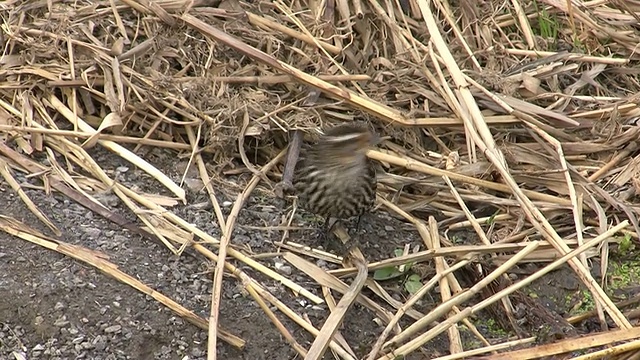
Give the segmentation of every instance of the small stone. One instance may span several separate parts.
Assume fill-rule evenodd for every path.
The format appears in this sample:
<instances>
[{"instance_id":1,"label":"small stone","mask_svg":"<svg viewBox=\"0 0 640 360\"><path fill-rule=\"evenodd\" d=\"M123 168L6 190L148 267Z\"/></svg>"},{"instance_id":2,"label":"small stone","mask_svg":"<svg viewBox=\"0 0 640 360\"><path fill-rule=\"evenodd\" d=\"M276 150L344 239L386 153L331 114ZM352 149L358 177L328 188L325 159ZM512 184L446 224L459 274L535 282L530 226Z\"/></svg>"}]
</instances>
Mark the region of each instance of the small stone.
<instances>
[{"instance_id":1,"label":"small stone","mask_svg":"<svg viewBox=\"0 0 640 360\"><path fill-rule=\"evenodd\" d=\"M102 351L106 348L107 342L105 337L99 335L93 340L93 344L94 348L98 351Z\"/></svg>"},{"instance_id":2,"label":"small stone","mask_svg":"<svg viewBox=\"0 0 640 360\"><path fill-rule=\"evenodd\" d=\"M96 239L100 237L102 231L99 229L91 227L81 227L83 232L91 239Z\"/></svg>"},{"instance_id":3,"label":"small stone","mask_svg":"<svg viewBox=\"0 0 640 360\"><path fill-rule=\"evenodd\" d=\"M103 193L102 193L94 195L95 198L101 203L106 206L111 208L115 207L119 204L120 200L115 194L107 192Z\"/></svg>"},{"instance_id":4,"label":"small stone","mask_svg":"<svg viewBox=\"0 0 640 360\"><path fill-rule=\"evenodd\" d=\"M200 191L204 188L204 184L201 179L195 178L186 178L184 182L188 190L195 192Z\"/></svg>"},{"instance_id":5,"label":"small stone","mask_svg":"<svg viewBox=\"0 0 640 360\"><path fill-rule=\"evenodd\" d=\"M104 332L107 333L115 333L120 332L122 328L121 325L113 325L104 329Z\"/></svg>"},{"instance_id":6,"label":"small stone","mask_svg":"<svg viewBox=\"0 0 640 360\"><path fill-rule=\"evenodd\" d=\"M277 268L278 272L285 275L290 275L292 274L292 270L291 266L286 265L280 266L282 267Z\"/></svg>"},{"instance_id":7,"label":"small stone","mask_svg":"<svg viewBox=\"0 0 640 360\"><path fill-rule=\"evenodd\" d=\"M203 357L207 354L201 349L197 348L193 348L191 351L191 355L197 358L202 357Z\"/></svg>"},{"instance_id":8,"label":"small stone","mask_svg":"<svg viewBox=\"0 0 640 360\"><path fill-rule=\"evenodd\" d=\"M66 320L66 316L62 316L62 317L56 320L53 325L57 327L64 327L69 324L69 321Z\"/></svg>"}]
</instances>

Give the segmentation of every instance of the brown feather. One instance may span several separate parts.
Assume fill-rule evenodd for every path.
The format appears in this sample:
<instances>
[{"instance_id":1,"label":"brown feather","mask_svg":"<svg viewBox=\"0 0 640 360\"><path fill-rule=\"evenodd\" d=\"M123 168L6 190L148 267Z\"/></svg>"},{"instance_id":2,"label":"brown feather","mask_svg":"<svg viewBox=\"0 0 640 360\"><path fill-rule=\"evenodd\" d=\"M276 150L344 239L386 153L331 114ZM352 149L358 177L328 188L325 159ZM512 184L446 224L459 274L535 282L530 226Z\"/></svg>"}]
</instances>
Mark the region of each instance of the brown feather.
<instances>
[{"instance_id":1,"label":"brown feather","mask_svg":"<svg viewBox=\"0 0 640 360\"><path fill-rule=\"evenodd\" d=\"M327 218L332 217L340 219L346 219L356 216L360 216L371 209L375 202L376 184L376 173L372 162L366 156L367 149L376 141L377 137L364 126L350 125L342 125L329 130L314 144L303 144L295 171L293 181L300 207L308 211Z\"/></svg>"}]
</instances>

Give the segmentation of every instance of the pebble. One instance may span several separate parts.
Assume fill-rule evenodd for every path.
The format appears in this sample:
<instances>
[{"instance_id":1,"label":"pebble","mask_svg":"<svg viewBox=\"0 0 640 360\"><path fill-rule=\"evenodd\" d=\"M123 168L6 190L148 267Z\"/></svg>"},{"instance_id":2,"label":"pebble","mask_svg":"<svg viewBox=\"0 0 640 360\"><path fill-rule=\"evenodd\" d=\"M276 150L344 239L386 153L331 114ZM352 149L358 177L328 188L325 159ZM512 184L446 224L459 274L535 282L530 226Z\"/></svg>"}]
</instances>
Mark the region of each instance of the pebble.
<instances>
[{"instance_id":1,"label":"pebble","mask_svg":"<svg viewBox=\"0 0 640 360\"><path fill-rule=\"evenodd\" d=\"M201 179L197 178L189 178L185 179L184 183L188 190L195 192L201 191L204 187L204 184Z\"/></svg>"},{"instance_id":2,"label":"pebble","mask_svg":"<svg viewBox=\"0 0 640 360\"><path fill-rule=\"evenodd\" d=\"M104 332L107 333L116 333L121 331L122 327L121 325L113 325L104 329Z\"/></svg>"},{"instance_id":3,"label":"pebble","mask_svg":"<svg viewBox=\"0 0 640 360\"><path fill-rule=\"evenodd\" d=\"M21 254L5 247L0 254L1 264L7 257L26 269L34 266L32 279L22 279L23 297L32 312L50 308L56 312L36 318L44 332L36 339L32 329L23 330L9 319L8 325L0 324L0 340L24 338L25 350L29 358L122 359L148 356L158 360L177 359L198 359L206 357L207 333L192 326L152 299L90 267L58 254L46 252L46 256L31 251L38 248L32 246ZM122 270L206 318L211 301L212 269L208 261L196 260L186 256L175 257L165 248L129 232L56 193L50 196L33 191L33 198L64 232L65 241L102 252ZM272 193L251 198L239 214L233 236L233 245L243 249L250 248L257 254L274 250L269 241L281 238L282 231L278 229L256 229L252 227L281 226L289 204L271 201ZM262 358L261 352L275 355L266 358L277 358L278 348L269 345L280 338L268 321L252 324L259 307L241 287L234 288L235 281L225 278L221 308L222 326L233 333L243 335L234 324L234 320L256 327L264 336L260 344L247 344L247 357ZM195 191L187 192L188 206L176 205L167 209L216 238L220 237L220 229L199 176L187 175L184 187ZM123 163L122 159L107 154L95 159L106 171L109 163L112 171L125 186L138 189L142 193L171 195L153 179L131 166L112 166ZM267 278L258 277L261 284L276 297L318 318L327 313L328 308L294 296L282 284ZM93 194L101 202L134 223L136 217L111 190ZM287 278L308 285L310 278L282 260L259 259ZM225 217L234 204L235 195L216 188ZM372 225L365 220L361 231L366 238L375 236L385 222ZM232 358L229 353L234 351L228 345L220 343L219 358ZM321 268L334 269L335 265L322 260L314 260ZM174 167L163 171L180 182L182 174L176 176ZM292 238L308 237L304 231L291 230ZM391 237L402 227L384 226ZM255 274L248 266L236 262L240 269ZM297 218L292 226L310 225ZM142 352L127 344L142 344ZM310 286L312 292L320 292L317 288ZM275 306L269 305L273 311L280 312ZM7 354L0 352L0 360ZM17 289L9 295L16 294L21 290ZM78 227L79 234L71 232ZM394 218L387 222L394 225Z\"/></svg>"},{"instance_id":4,"label":"pebble","mask_svg":"<svg viewBox=\"0 0 640 360\"><path fill-rule=\"evenodd\" d=\"M81 227L82 231L91 239L96 239L100 237L102 231L100 229L92 227Z\"/></svg>"},{"instance_id":5,"label":"pebble","mask_svg":"<svg viewBox=\"0 0 640 360\"><path fill-rule=\"evenodd\" d=\"M277 268L278 272L285 275L290 275L292 274L292 270L291 266L285 265L284 265L279 268Z\"/></svg>"}]
</instances>

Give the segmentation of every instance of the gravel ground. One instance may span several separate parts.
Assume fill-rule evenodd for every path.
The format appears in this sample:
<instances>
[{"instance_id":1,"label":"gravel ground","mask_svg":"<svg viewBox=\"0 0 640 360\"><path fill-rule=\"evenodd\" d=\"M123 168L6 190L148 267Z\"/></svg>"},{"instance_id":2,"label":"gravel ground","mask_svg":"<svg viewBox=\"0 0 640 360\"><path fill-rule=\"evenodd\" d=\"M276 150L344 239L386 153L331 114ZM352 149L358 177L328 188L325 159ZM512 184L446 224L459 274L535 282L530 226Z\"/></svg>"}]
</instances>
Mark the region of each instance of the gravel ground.
<instances>
[{"instance_id":1,"label":"gravel ground","mask_svg":"<svg viewBox=\"0 0 640 360\"><path fill-rule=\"evenodd\" d=\"M0 360L22 355L29 359L206 359L207 333L184 320L153 299L85 264L0 231ZM209 315L213 266L201 256L175 256L164 246L130 233L55 192L50 195L39 189L30 189L27 194L63 233L59 240L98 251L106 256L122 270L206 319ZM242 350L219 341L218 354L220 359L290 359L299 358L258 306L232 276L224 276L220 326L247 342ZM264 254L277 252L273 242L281 240L282 232L273 228L285 223L288 204L276 199L269 192L257 190L240 213L232 243L250 254ZM584 288L566 267L535 282L524 294L536 294L521 299L551 316L531 322L532 334L539 330L539 321L552 321L583 302ZM407 243L423 249L419 236L412 227L379 210L362 220L359 233L362 252L371 261L390 257ZM382 329L371 311L357 304L350 309L340 330L359 357L365 356ZM209 202L196 175L189 171L186 182L188 204L172 207L171 211L215 237L219 237L219 229L210 208L198 206ZM234 264L264 285L270 292L317 327L321 327L328 313L325 305L313 306L302 297L297 297L283 286L239 262ZM121 159L104 151L94 149L93 156L110 175L129 187L150 193L168 194L153 180ZM27 208L7 184L0 183L0 202L5 205L1 215L13 217L46 234L51 233ZM175 154L155 149L143 156L175 181L180 182L185 161L175 161ZM318 295L322 295L313 280L285 263L279 255L259 259L265 265L277 270L276 264L285 264L280 270L287 277ZM291 231L291 238L298 242L316 247L320 245L315 238L318 220L306 213L299 213L293 224L309 229ZM496 313L480 312L474 322L480 331L491 339L504 341L510 334L496 327ZM448 354L448 340L442 335L430 342L407 359L425 359ZM309 348L314 338L276 311L280 319L302 346ZM105 203L134 222L135 218L113 194L96 194ZM407 295L398 279L381 283L396 300L405 301ZM229 190L229 196L220 190L218 200L227 216L239 188ZM426 313L439 302L436 294L427 296L416 308ZM460 328L466 348L479 344L464 328ZM39 180L16 173L16 177L20 183L40 186ZM248 174L226 179L239 184L247 183ZM473 242L473 233L463 233L457 237ZM593 324L587 323L579 332L593 331ZM328 266L324 261L311 259L319 266ZM379 300L365 288L364 293L374 300ZM329 352L324 359L333 359Z\"/></svg>"},{"instance_id":2,"label":"gravel ground","mask_svg":"<svg viewBox=\"0 0 640 360\"><path fill-rule=\"evenodd\" d=\"M15 351L33 359L206 359L207 333L185 321L151 298L87 265L0 231L0 300L0 359L9 358ZM187 256L176 257L165 247L124 230L57 193L46 195L42 190L27 190L28 195L63 233L60 240L102 252L121 269L203 317L208 319L211 296L212 266L204 258ZM222 359L291 359L297 357L266 316L234 278L225 275L220 326L247 341L245 349L239 350L219 341L218 355ZM271 242L280 240L281 231L256 230L255 228L282 224L287 206L257 191L240 215L233 243L249 247L256 254L276 251ZM366 235L362 251L371 259L387 258L405 243L420 244L418 235L403 223L390 217L384 211L378 211L362 221L361 233ZM359 356L363 356L382 329L375 321L373 313L357 304L350 310L341 330ZM160 186L143 173L119 158L98 149L93 156L109 174L124 184L151 193L163 192ZM301 315L306 315L319 328L328 313L324 307L313 307L283 287L242 264L235 264L264 284L272 293ZM191 205L208 202L206 193L198 191L198 180L189 180L188 206L175 206L172 211L216 237L220 234L210 210L197 210ZM0 183L0 201L5 205L2 214L16 218L46 234L51 234L29 211L13 191L5 183ZM181 176L175 163L175 155L155 149L144 157L178 182ZM313 338L280 314L280 318L302 345L308 348ZM101 198L134 222L134 217L113 195L103 194ZM288 277L317 293L314 281L294 270ZM297 241L313 241L313 230L293 232ZM447 342L430 343L430 354L447 351ZM15 174L20 182L40 185L38 180ZM261 261L272 268L279 258L269 258ZM220 194L219 202L228 204L235 199ZM303 213L297 220L312 218Z\"/></svg>"}]
</instances>

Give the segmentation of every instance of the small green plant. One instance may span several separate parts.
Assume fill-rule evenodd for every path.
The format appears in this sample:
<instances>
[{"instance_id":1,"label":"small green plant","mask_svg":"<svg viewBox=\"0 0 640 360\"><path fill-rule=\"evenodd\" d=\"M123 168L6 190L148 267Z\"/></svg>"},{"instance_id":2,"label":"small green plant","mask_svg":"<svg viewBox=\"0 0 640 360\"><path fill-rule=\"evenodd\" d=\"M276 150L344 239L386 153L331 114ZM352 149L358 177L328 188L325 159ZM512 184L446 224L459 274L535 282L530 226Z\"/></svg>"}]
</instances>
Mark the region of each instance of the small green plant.
<instances>
[{"instance_id":1,"label":"small green plant","mask_svg":"<svg viewBox=\"0 0 640 360\"><path fill-rule=\"evenodd\" d=\"M593 310L595 307L595 303L592 295L590 291L586 290L582 290L576 293L568 295L566 301L567 305L571 306L569 313L575 315L581 314Z\"/></svg>"},{"instance_id":2,"label":"small green plant","mask_svg":"<svg viewBox=\"0 0 640 360\"><path fill-rule=\"evenodd\" d=\"M423 285L420 276L417 274L411 274L407 279L404 284L404 287L407 292L412 295L416 293Z\"/></svg>"},{"instance_id":3,"label":"small green plant","mask_svg":"<svg viewBox=\"0 0 640 360\"><path fill-rule=\"evenodd\" d=\"M608 282L609 288L613 290L618 289L623 289L635 286L640 280L640 261L634 260L627 260L623 262L612 262L608 276L609 281Z\"/></svg>"},{"instance_id":4,"label":"small green plant","mask_svg":"<svg viewBox=\"0 0 640 360\"><path fill-rule=\"evenodd\" d=\"M499 213L499 211L496 211L487 219L486 224L489 225L493 225L495 222L496 217Z\"/></svg>"},{"instance_id":5,"label":"small green plant","mask_svg":"<svg viewBox=\"0 0 640 360\"><path fill-rule=\"evenodd\" d=\"M413 294L421 288L423 284L422 284L420 276L417 274L412 274L408 275L411 268L416 262L409 262L405 264L397 266L391 266L379 269L374 272L373 279L380 281L389 280L403 276L407 276L404 282L404 288L408 293ZM402 249L394 249L394 256L399 257L403 255Z\"/></svg>"},{"instance_id":6,"label":"small green plant","mask_svg":"<svg viewBox=\"0 0 640 360\"><path fill-rule=\"evenodd\" d=\"M628 254L634 250L635 250L635 245L632 240L632 238L630 234L625 234L624 238L620 240L619 247L619 252L622 254Z\"/></svg>"},{"instance_id":7,"label":"small green plant","mask_svg":"<svg viewBox=\"0 0 640 360\"><path fill-rule=\"evenodd\" d=\"M399 270L398 267L393 266L389 266L384 268L378 269L375 271L373 276L374 280L381 281L389 280L395 278L402 276L404 273Z\"/></svg>"},{"instance_id":8,"label":"small green plant","mask_svg":"<svg viewBox=\"0 0 640 360\"><path fill-rule=\"evenodd\" d=\"M557 19L553 16L549 14L546 10L544 6L539 6L538 2L534 0L533 3L535 8L538 15L538 32L540 36L546 39L550 38L557 39L559 25Z\"/></svg>"},{"instance_id":9,"label":"small green plant","mask_svg":"<svg viewBox=\"0 0 640 360\"><path fill-rule=\"evenodd\" d=\"M485 326L488 332L493 336L505 336L509 334L500 326L500 325L495 319L491 318L481 320L478 322Z\"/></svg>"},{"instance_id":10,"label":"small green plant","mask_svg":"<svg viewBox=\"0 0 640 360\"><path fill-rule=\"evenodd\" d=\"M391 266L379 269L374 272L374 279L381 281L387 280L399 277L403 275L407 274L410 269L416 262L409 262L409 263L397 266ZM403 255L403 249L394 249L394 257L399 257Z\"/></svg>"}]
</instances>

